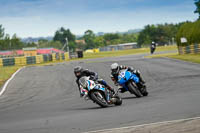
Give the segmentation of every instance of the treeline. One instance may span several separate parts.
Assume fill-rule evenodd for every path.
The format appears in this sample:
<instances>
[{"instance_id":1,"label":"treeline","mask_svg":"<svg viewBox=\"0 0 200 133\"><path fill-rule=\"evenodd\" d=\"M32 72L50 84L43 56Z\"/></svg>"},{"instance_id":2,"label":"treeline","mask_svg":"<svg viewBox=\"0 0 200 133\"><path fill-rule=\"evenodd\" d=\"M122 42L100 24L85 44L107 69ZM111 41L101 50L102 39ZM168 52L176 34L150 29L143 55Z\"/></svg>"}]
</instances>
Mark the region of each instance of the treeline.
<instances>
[{"instance_id":1,"label":"treeline","mask_svg":"<svg viewBox=\"0 0 200 133\"><path fill-rule=\"evenodd\" d=\"M179 30L177 34L177 38L176 36L177 41L177 45L179 46L183 46L190 45L196 43L200 43L200 20L199 20L195 22L187 22L182 25ZM185 43L181 43L181 38L186 38L187 40L187 42Z\"/></svg>"},{"instance_id":2,"label":"treeline","mask_svg":"<svg viewBox=\"0 0 200 133\"><path fill-rule=\"evenodd\" d=\"M62 43L64 45L66 42L66 38L68 39L69 45L70 50L80 49L83 50L97 48L110 45L114 45L122 43L135 42L137 41L138 33L130 34L109 33L102 35L98 36L91 30L87 30L82 37L76 38L76 36L72 33L71 33L70 29L66 29L63 27L60 28L60 29L56 31L54 36L53 39L54 41L58 41ZM65 50L67 50L67 47L65 47Z\"/></svg>"},{"instance_id":3,"label":"treeline","mask_svg":"<svg viewBox=\"0 0 200 133\"><path fill-rule=\"evenodd\" d=\"M10 36L10 35L5 33L4 30L5 30L1 24L0 27L0 50L16 50L21 49L27 47L32 47L43 48L52 47L60 49L63 47L62 43L59 41L50 41L42 39L37 42L33 42L27 43L22 42L20 38L15 34L11 37Z\"/></svg>"},{"instance_id":4,"label":"treeline","mask_svg":"<svg viewBox=\"0 0 200 133\"><path fill-rule=\"evenodd\" d=\"M164 23L166 24L149 25L145 26L145 27L140 33L138 39L138 45L139 47L146 46L150 44L151 44L152 41L156 42L159 45L166 45L174 43L176 38L176 33L177 35L178 30L183 23L174 24L170 24Z\"/></svg>"},{"instance_id":5,"label":"treeline","mask_svg":"<svg viewBox=\"0 0 200 133\"><path fill-rule=\"evenodd\" d=\"M21 41L16 35L15 33L11 38L8 34L5 34L4 31L4 27L3 29L2 25L0 25L0 50L4 50L17 49L21 49L23 46L24 45Z\"/></svg>"},{"instance_id":6,"label":"treeline","mask_svg":"<svg viewBox=\"0 0 200 133\"><path fill-rule=\"evenodd\" d=\"M106 46L110 45L114 45L124 43L136 42L138 43L138 47L142 47L149 46L149 44L153 41L160 45L171 44L177 41L179 46L183 44L180 44L180 37L185 37L187 38L189 43L193 43L195 42L199 43L200 39L199 40L200 32L200 22L198 21L194 23L190 22L186 22L175 24L168 24L148 25L144 27L144 28L141 32L135 33L108 33L101 35L97 35L91 30L87 30L82 37L77 38L70 30L71 29L66 29L62 27L55 32L52 42L44 39L39 40L38 42L24 43L15 34L11 37L7 34L4 33L4 29L1 24L0 27L0 50L10 50L21 49L25 47L34 47L41 48L52 47L60 49L64 46L66 42L66 37L68 40L68 44L71 52L72 51L76 51L74 50L79 49L83 50L97 48ZM65 47L64 50L67 51L67 47Z\"/></svg>"},{"instance_id":7,"label":"treeline","mask_svg":"<svg viewBox=\"0 0 200 133\"><path fill-rule=\"evenodd\" d=\"M116 33L107 33L105 34L100 36L96 36L93 32L94 31L88 30L83 34L85 35L81 38L79 39L84 39L86 44L84 48L85 49L97 48L106 46L111 45L121 44L122 43L137 42L138 34L139 33L129 33L131 34L126 33L122 34Z\"/></svg>"}]
</instances>

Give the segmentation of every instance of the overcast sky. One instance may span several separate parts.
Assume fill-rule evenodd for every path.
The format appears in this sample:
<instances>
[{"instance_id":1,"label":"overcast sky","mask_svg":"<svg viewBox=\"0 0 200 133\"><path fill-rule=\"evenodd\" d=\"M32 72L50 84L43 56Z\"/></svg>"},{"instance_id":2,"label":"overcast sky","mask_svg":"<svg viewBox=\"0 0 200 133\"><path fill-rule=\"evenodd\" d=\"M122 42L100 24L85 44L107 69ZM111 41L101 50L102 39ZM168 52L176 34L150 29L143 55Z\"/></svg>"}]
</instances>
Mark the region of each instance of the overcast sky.
<instances>
[{"instance_id":1,"label":"overcast sky","mask_svg":"<svg viewBox=\"0 0 200 133\"><path fill-rule=\"evenodd\" d=\"M2 24L5 29L5 32L12 36L15 32L19 37L26 37L53 36L56 30L63 26L70 29L72 33L76 34L84 34L85 31L89 29L93 30L95 33L100 32L107 32L126 31L130 29L134 29L141 28L148 24L172 23L176 23L188 20L194 21L198 18L198 14L194 14L195 7L194 0L0 0L0 24Z\"/></svg>"}]
</instances>

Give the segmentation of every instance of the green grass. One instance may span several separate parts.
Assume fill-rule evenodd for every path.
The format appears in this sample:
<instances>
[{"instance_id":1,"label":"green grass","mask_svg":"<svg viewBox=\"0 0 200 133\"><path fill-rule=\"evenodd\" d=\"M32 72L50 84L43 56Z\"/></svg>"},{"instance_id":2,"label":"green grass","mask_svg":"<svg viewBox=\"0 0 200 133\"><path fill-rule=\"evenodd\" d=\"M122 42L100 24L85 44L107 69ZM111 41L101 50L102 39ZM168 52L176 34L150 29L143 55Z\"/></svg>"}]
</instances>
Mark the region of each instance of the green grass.
<instances>
[{"instance_id":1,"label":"green grass","mask_svg":"<svg viewBox=\"0 0 200 133\"><path fill-rule=\"evenodd\" d=\"M0 67L0 88L4 83L5 81L9 79L12 74L20 68L20 66L10 66L8 67Z\"/></svg>"},{"instance_id":2,"label":"green grass","mask_svg":"<svg viewBox=\"0 0 200 133\"><path fill-rule=\"evenodd\" d=\"M196 63L200 63L200 54L187 54L185 55L170 55L167 57L172 58L173 58L186 61Z\"/></svg>"},{"instance_id":3,"label":"green grass","mask_svg":"<svg viewBox=\"0 0 200 133\"><path fill-rule=\"evenodd\" d=\"M150 49L148 48L142 48L138 49L132 49L128 50L112 51L105 52L93 53L84 53L84 58L81 59L97 58L110 57L112 57L126 55L136 54L149 53L150 51ZM156 52L166 51L177 50L177 46L173 45L174 46L165 46L157 47Z\"/></svg>"},{"instance_id":4,"label":"green grass","mask_svg":"<svg viewBox=\"0 0 200 133\"><path fill-rule=\"evenodd\" d=\"M165 57L177 59L190 62L196 63L200 63L200 54L188 54L180 55L177 53L169 53L167 54L160 54L149 56L146 57L149 58L156 58Z\"/></svg>"}]
</instances>

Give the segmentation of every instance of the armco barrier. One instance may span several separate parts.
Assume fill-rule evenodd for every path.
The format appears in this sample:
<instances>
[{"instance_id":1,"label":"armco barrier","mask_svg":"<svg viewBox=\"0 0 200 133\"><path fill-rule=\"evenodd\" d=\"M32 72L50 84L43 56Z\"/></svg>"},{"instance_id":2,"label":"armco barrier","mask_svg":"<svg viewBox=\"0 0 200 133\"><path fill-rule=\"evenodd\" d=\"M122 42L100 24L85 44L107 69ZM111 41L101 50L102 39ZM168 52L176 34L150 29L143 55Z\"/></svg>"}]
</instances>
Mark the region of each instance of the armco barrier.
<instances>
[{"instance_id":1,"label":"armco barrier","mask_svg":"<svg viewBox=\"0 0 200 133\"><path fill-rule=\"evenodd\" d=\"M183 46L179 46L178 48L179 54L195 54L200 53L200 44L193 44L195 45Z\"/></svg>"}]
</instances>

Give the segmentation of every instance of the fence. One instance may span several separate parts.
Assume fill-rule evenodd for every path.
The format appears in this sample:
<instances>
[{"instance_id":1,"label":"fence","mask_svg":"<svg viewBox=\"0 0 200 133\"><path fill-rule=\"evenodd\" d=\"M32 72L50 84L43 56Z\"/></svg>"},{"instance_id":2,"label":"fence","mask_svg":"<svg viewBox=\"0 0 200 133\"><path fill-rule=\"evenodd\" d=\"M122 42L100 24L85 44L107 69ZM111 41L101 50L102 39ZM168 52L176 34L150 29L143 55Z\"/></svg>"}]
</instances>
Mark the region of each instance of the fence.
<instances>
[{"instance_id":1,"label":"fence","mask_svg":"<svg viewBox=\"0 0 200 133\"><path fill-rule=\"evenodd\" d=\"M46 54L42 55L30 56L24 57L26 56L20 57L16 57L4 58L0 58L0 66L9 66L20 65L20 66L32 64L38 64L46 62L64 61L70 60L69 59L68 53L58 53L56 54Z\"/></svg>"},{"instance_id":2,"label":"fence","mask_svg":"<svg viewBox=\"0 0 200 133\"><path fill-rule=\"evenodd\" d=\"M194 45L184 46L179 46L178 48L179 54L195 54L200 53L200 44L192 44Z\"/></svg>"}]
</instances>

